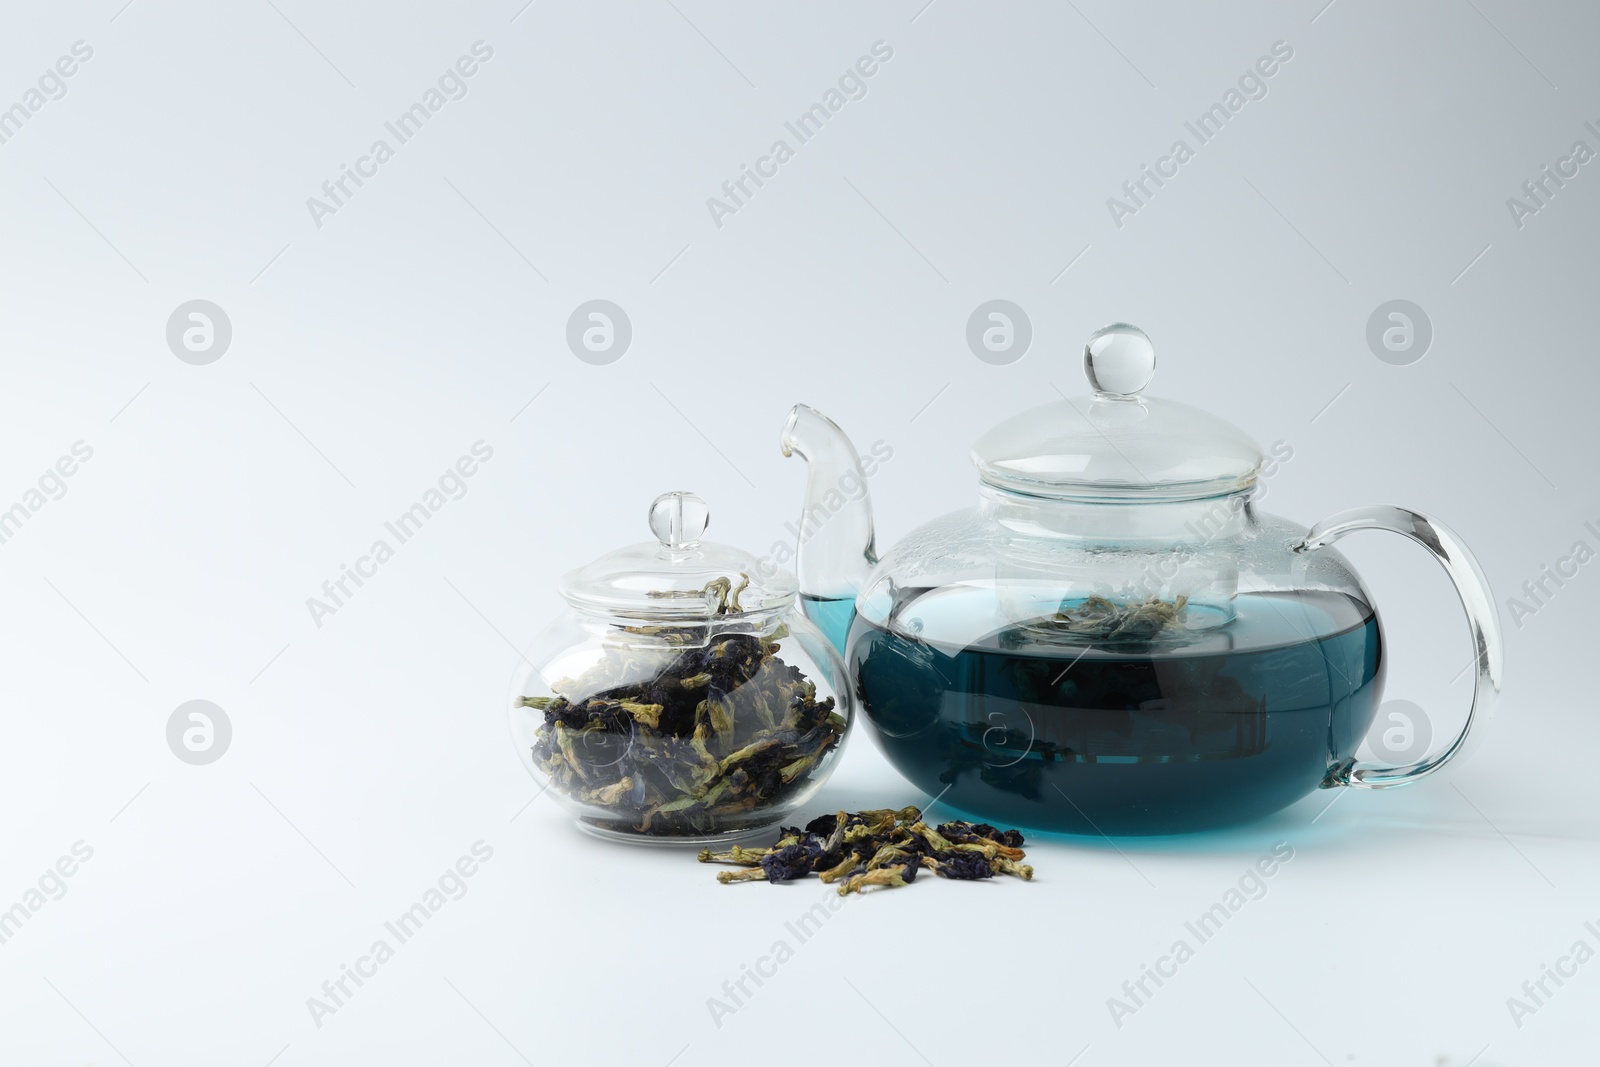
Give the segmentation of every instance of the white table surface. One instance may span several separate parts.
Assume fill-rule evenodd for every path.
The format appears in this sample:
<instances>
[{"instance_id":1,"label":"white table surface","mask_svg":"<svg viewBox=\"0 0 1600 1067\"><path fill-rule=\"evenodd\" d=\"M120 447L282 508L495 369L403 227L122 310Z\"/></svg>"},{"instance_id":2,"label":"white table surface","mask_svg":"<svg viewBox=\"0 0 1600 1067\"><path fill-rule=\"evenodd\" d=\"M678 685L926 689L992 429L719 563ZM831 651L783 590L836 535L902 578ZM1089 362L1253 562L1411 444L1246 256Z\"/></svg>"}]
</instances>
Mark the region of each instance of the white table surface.
<instances>
[{"instance_id":1,"label":"white table surface","mask_svg":"<svg viewBox=\"0 0 1600 1067\"><path fill-rule=\"evenodd\" d=\"M28 1065L377 1064L1210 1063L1543 1067L1591 1059L1600 963L1584 963L1529 1016L1507 1006L1582 941L1600 950L1597 874L1594 562L1517 620L1507 599L1595 534L1593 263L1600 185L1588 164L1518 228L1505 202L1599 123L1594 12L1573 4L1231 5L831 5L783 14L697 0L650 6L272 4L108 3L11 12L0 45L0 106L19 99L80 39L94 55L0 147L0 510L22 501L29 517L0 547L6 732L0 751L0 909L21 902L28 917L0 946L0 1063ZM557 576L607 548L645 537L644 509L659 491L691 487L712 503L712 536L765 553L798 511L803 471L775 447L783 412L802 399L895 453L873 480L882 545L973 498L967 446L998 418L1083 387L1077 352L1090 329L1120 317L1149 329L1162 360L1152 392L1203 406L1293 450L1264 506L1305 523L1358 503L1399 502L1443 517L1473 545L1495 587L1509 651L1505 700L1472 759L1406 791L1315 795L1259 825L1179 840L1030 842L1034 882L925 883L849 901L802 943L788 927L822 899L822 886L719 886L691 854L599 844L577 833L518 767L500 710L517 653L557 609ZM1442 739L1465 712L1466 631L1442 574L1399 538L1348 541L1390 630L1389 696L1421 704ZM1120 229L1105 204L1280 39L1295 58ZM714 224L705 203L881 39L895 56L734 215ZM319 228L305 204L480 39L494 57ZM320 626L306 604L480 440L494 457ZM1294 857L1130 1017L1107 1006L1279 842ZM478 843L493 856L329 1015L307 1006ZM859 731L815 811L918 802ZM1028 310L1032 348L1010 366L980 363L963 336L972 308L1000 297ZM563 341L572 309L598 297L627 309L632 347L609 367L580 362ZM1366 320L1391 298L1426 307L1435 335L1425 359L1395 367L1367 349ZM163 332L175 307L200 298L226 310L233 341L209 366L175 359ZM233 733L221 759L190 766L167 748L169 716L196 698L223 707ZM783 942L793 951L731 1016L708 1004ZM94 452L37 509L26 494L80 440Z\"/></svg>"}]
</instances>

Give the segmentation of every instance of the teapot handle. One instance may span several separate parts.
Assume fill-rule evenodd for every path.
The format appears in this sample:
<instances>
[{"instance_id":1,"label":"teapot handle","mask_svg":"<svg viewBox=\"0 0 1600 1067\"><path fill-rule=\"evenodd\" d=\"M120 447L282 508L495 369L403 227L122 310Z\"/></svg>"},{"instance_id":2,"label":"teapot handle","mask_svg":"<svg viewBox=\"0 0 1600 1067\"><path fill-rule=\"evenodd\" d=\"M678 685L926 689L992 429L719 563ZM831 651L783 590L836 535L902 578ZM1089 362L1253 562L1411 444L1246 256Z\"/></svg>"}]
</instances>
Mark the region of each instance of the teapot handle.
<instances>
[{"instance_id":1,"label":"teapot handle","mask_svg":"<svg viewBox=\"0 0 1600 1067\"><path fill-rule=\"evenodd\" d=\"M1440 754L1408 765L1395 767L1371 764L1355 764L1334 775L1328 783L1374 789L1410 784L1432 773L1462 751L1474 723L1489 718L1500 693L1503 668L1503 646L1489 584L1476 560L1452 530L1419 513L1391 506L1370 506L1340 512L1315 525L1293 549L1297 552L1310 552L1329 545L1356 530L1375 529L1398 533L1422 545L1440 562L1453 582L1468 617L1476 655L1473 699L1464 724L1457 738Z\"/></svg>"}]
</instances>

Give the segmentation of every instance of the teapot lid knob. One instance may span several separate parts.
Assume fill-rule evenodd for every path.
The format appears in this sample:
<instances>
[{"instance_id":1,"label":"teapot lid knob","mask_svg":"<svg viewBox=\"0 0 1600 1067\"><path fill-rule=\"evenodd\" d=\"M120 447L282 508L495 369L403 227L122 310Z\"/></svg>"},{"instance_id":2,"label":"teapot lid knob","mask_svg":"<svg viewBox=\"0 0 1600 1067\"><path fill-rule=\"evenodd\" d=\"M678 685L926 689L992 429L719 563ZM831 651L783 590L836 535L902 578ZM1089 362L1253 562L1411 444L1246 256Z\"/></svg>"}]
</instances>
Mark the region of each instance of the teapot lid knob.
<instances>
[{"instance_id":1,"label":"teapot lid knob","mask_svg":"<svg viewBox=\"0 0 1600 1067\"><path fill-rule=\"evenodd\" d=\"M650 507L649 522L651 530L664 547L671 549L683 549L695 546L706 530L709 520L709 509L704 500L694 493L685 491L672 491L659 495Z\"/></svg>"},{"instance_id":2,"label":"teapot lid knob","mask_svg":"<svg viewBox=\"0 0 1600 1067\"><path fill-rule=\"evenodd\" d=\"M1154 348L1150 338L1138 327L1124 323L1115 323L1095 331L1086 342L1084 353L1085 371L1089 381L1100 398L1133 398L1151 382L1155 366Z\"/></svg>"}]
</instances>

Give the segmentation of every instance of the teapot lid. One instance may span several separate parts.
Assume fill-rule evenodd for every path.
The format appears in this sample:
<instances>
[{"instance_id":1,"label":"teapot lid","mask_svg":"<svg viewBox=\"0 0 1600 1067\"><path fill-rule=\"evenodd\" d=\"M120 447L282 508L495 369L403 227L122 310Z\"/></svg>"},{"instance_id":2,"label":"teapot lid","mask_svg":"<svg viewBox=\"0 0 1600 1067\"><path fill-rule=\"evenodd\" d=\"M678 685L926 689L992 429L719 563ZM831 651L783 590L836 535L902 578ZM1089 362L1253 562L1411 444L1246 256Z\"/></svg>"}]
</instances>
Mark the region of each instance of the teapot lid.
<instances>
[{"instance_id":1,"label":"teapot lid","mask_svg":"<svg viewBox=\"0 0 1600 1067\"><path fill-rule=\"evenodd\" d=\"M999 488L1032 495L1092 502L1148 502L1198 499L1241 491L1254 484L1263 455L1259 444L1234 425L1210 413L1174 401L1141 395L1154 374L1155 354L1149 337L1135 326L1117 322L1093 333L1085 346L1083 366L1095 394L1044 405L1004 421L979 438L971 453L983 481Z\"/></svg>"},{"instance_id":2,"label":"teapot lid","mask_svg":"<svg viewBox=\"0 0 1600 1067\"><path fill-rule=\"evenodd\" d=\"M685 620L771 611L792 605L798 589L793 575L735 547L700 540L709 522L709 508L701 498L691 492L675 491L658 496L649 509L649 525L657 540L619 548L564 576L559 592L577 608L620 615Z\"/></svg>"}]
</instances>

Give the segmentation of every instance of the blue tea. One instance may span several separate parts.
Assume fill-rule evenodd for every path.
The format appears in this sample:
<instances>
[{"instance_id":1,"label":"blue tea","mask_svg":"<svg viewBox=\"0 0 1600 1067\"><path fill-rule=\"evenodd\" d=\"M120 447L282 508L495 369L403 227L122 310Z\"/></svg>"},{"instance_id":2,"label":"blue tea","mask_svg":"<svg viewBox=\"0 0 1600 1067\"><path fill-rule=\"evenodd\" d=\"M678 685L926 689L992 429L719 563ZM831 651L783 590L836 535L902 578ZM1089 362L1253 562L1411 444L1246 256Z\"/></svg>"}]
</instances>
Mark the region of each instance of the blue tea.
<instances>
[{"instance_id":1,"label":"blue tea","mask_svg":"<svg viewBox=\"0 0 1600 1067\"><path fill-rule=\"evenodd\" d=\"M1084 638L1028 623L959 643L940 638L943 620L979 617L956 589L906 592L896 619L920 625L919 633L891 632L864 618L853 619L847 644L863 707L886 757L916 788L958 810L1032 829L1094 835L1164 835L1243 823L1281 809L1321 785L1331 770L1348 765L1378 711L1384 671L1376 614L1368 605L1339 592L1240 594L1234 619L1216 628L1146 640Z\"/></svg>"},{"instance_id":2,"label":"blue tea","mask_svg":"<svg viewBox=\"0 0 1600 1067\"><path fill-rule=\"evenodd\" d=\"M820 597L802 593L800 599L802 609L807 618L816 626L836 649L843 649L856 616L854 599Z\"/></svg>"}]
</instances>

